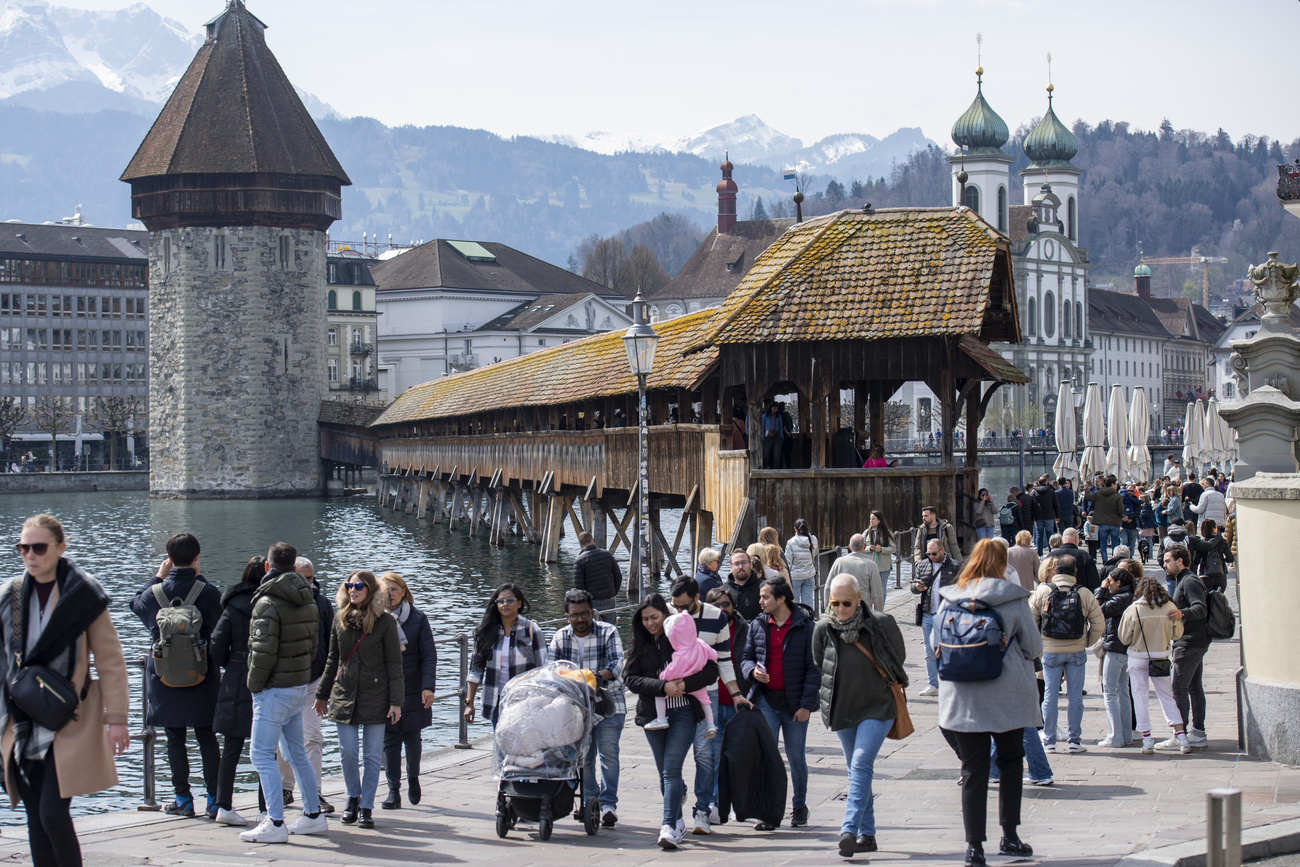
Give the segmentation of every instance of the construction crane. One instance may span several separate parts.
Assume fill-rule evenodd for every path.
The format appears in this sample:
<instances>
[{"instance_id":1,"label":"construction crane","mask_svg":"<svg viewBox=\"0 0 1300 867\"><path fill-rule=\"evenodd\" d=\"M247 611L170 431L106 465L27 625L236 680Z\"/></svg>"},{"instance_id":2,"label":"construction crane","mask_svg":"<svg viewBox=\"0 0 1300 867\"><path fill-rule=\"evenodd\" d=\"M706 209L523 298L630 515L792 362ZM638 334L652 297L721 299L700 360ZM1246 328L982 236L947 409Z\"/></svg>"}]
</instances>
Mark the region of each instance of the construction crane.
<instances>
[{"instance_id":1,"label":"construction crane","mask_svg":"<svg viewBox=\"0 0 1300 867\"><path fill-rule=\"evenodd\" d=\"M1201 270L1203 293L1203 304L1208 310L1209 304L1208 282L1209 266L1215 264L1223 264L1228 262L1228 258L1197 255L1194 248L1190 257L1165 257L1148 259L1142 258L1147 265L1177 265L1181 264L1201 266Z\"/></svg>"}]
</instances>

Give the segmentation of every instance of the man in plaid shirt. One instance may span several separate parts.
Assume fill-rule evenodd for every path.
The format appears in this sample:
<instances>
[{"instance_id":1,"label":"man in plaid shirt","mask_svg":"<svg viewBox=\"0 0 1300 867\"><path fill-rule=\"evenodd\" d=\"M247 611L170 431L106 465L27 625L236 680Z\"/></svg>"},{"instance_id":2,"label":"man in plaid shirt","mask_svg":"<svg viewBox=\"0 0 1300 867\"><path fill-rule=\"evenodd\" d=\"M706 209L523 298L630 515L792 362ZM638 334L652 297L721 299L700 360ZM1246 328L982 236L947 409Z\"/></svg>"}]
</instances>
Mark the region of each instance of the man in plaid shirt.
<instances>
[{"instance_id":1,"label":"man in plaid shirt","mask_svg":"<svg viewBox=\"0 0 1300 867\"><path fill-rule=\"evenodd\" d=\"M612 698L613 712L595 726L592 737L592 748L587 754L583 774L589 793L596 792L596 753L600 758L600 782L598 795L604 828L614 827L617 821L617 791L619 775L619 745L626 714L624 687L619 677L624 661L624 652L618 632L614 626L593 617L593 598L587 590L573 589L565 594L565 607L568 624L557 631L550 642L549 657L554 660L568 660L582 668L592 670Z\"/></svg>"}]
</instances>

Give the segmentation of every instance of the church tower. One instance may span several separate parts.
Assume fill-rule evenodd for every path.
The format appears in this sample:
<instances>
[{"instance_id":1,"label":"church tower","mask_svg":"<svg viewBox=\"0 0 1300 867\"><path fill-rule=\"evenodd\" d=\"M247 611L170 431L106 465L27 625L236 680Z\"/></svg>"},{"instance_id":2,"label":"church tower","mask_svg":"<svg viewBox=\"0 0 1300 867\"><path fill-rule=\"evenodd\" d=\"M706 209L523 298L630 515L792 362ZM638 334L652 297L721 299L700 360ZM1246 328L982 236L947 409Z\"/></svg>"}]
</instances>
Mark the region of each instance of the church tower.
<instances>
[{"instance_id":1,"label":"church tower","mask_svg":"<svg viewBox=\"0 0 1300 867\"><path fill-rule=\"evenodd\" d=\"M962 152L947 158L953 173L953 205L966 205L1004 233L1008 231L1008 200L1009 170L1014 160L1000 150L1009 138L1009 129L1003 119L992 110L982 93L982 66L976 68L977 94L971 105L953 125L951 136Z\"/></svg>"},{"instance_id":2,"label":"church tower","mask_svg":"<svg viewBox=\"0 0 1300 867\"><path fill-rule=\"evenodd\" d=\"M1031 160L1030 164L1020 172L1024 183L1024 202L1031 203L1047 185L1060 202L1059 215L1063 235L1077 246L1079 242L1078 219L1078 196L1082 171L1074 166L1070 161L1078 153L1078 141L1071 131L1056 117L1052 104L1054 86L1049 83L1047 89L1049 102L1047 113L1027 136L1023 145L1025 153Z\"/></svg>"},{"instance_id":3,"label":"church tower","mask_svg":"<svg viewBox=\"0 0 1300 867\"><path fill-rule=\"evenodd\" d=\"M738 188L732 177L734 167L727 154L721 166L722 179L716 186L718 201L718 235L728 234L737 222L736 205Z\"/></svg>"},{"instance_id":4,"label":"church tower","mask_svg":"<svg viewBox=\"0 0 1300 867\"><path fill-rule=\"evenodd\" d=\"M325 386L325 302L326 229L341 216L341 186L351 183L265 42L265 25L246 10L243 0L228 0L225 11L207 24L207 37L122 176L131 186L133 216L150 231L150 388L151 492L154 496L192 498L293 497L317 494L321 484L317 421Z\"/></svg>"}]
</instances>

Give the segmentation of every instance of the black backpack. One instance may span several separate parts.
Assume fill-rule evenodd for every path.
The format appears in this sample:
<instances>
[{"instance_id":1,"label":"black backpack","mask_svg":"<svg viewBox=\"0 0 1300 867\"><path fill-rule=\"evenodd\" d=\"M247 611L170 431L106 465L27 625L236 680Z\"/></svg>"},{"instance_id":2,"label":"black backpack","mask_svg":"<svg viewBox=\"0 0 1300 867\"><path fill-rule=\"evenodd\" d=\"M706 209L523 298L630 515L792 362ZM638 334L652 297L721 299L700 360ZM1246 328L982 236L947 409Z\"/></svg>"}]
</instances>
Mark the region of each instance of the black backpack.
<instances>
[{"instance_id":1,"label":"black backpack","mask_svg":"<svg viewBox=\"0 0 1300 867\"><path fill-rule=\"evenodd\" d=\"M1206 599L1207 613L1207 636L1212 640L1225 640L1233 638L1236 628L1236 618L1224 593L1217 589L1208 590Z\"/></svg>"},{"instance_id":2,"label":"black backpack","mask_svg":"<svg viewBox=\"0 0 1300 867\"><path fill-rule=\"evenodd\" d=\"M1065 589L1054 586L1048 597L1041 619L1041 633L1044 637L1063 640L1070 640L1082 638L1084 634L1084 618L1081 599L1077 587L1073 585Z\"/></svg>"}]
</instances>

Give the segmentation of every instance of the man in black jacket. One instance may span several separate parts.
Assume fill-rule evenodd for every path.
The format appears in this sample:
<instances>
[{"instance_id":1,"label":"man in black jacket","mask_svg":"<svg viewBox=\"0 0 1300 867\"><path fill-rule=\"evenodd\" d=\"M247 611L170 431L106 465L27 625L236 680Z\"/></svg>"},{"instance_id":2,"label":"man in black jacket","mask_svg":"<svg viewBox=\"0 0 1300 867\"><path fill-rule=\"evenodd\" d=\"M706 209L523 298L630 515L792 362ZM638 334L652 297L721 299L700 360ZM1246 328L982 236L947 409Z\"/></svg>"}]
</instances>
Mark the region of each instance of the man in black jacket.
<instances>
[{"instance_id":1,"label":"man in black jacket","mask_svg":"<svg viewBox=\"0 0 1300 867\"><path fill-rule=\"evenodd\" d=\"M1100 587L1100 578L1096 564L1088 551L1079 547L1080 538L1078 528L1068 527L1062 533L1062 545L1049 551L1048 557L1058 558L1062 556L1070 556L1075 558L1077 569L1076 573L1079 586L1084 587L1095 593Z\"/></svg>"},{"instance_id":2,"label":"man in black jacket","mask_svg":"<svg viewBox=\"0 0 1300 867\"><path fill-rule=\"evenodd\" d=\"M1035 512L1033 495L1026 491L1022 491L1019 486L1012 485L1009 492L1014 496L1020 507L1020 522L1019 529L1027 530L1033 533Z\"/></svg>"},{"instance_id":3,"label":"man in black jacket","mask_svg":"<svg viewBox=\"0 0 1300 867\"><path fill-rule=\"evenodd\" d=\"M759 601L759 586L763 580L761 575L756 575L752 561L744 549L738 549L731 555L730 562L731 570L724 585L731 590L735 603L735 610L748 622L752 622L761 612Z\"/></svg>"},{"instance_id":4,"label":"man in black jacket","mask_svg":"<svg viewBox=\"0 0 1300 867\"><path fill-rule=\"evenodd\" d=\"M1059 514L1059 503L1055 492L1050 483L1050 477L1044 473L1038 480L1033 492L1033 497L1035 505L1034 540L1039 555L1050 548L1049 539L1054 532Z\"/></svg>"},{"instance_id":5,"label":"man in black jacket","mask_svg":"<svg viewBox=\"0 0 1300 867\"><path fill-rule=\"evenodd\" d=\"M923 696L937 695L939 686L937 661L933 652L932 636L934 616L940 605L939 590L943 587L955 583L960 572L960 564L948 556L941 542L933 538L927 545L926 556L914 571L911 592L922 596L917 606L921 615L920 624L922 631L928 684L918 693Z\"/></svg>"},{"instance_id":6,"label":"man in black jacket","mask_svg":"<svg viewBox=\"0 0 1300 867\"><path fill-rule=\"evenodd\" d=\"M322 758L324 742L320 716L314 711L315 691L326 664L334 614L334 607L327 595L322 593L319 584L314 577L314 565L310 559L300 556L295 561L294 571L311 581L313 596L319 612L320 628L319 646L311 667L311 680L302 713L304 744L308 758L315 771L318 792L320 792ZM277 757L284 785L283 798L286 806L293 803L296 778L291 764L277 751ZM321 795L319 799L321 813L334 814L335 808Z\"/></svg>"},{"instance_id":7,"label":"man in black jacket","mask_svg":"<svg viewBox=\"0 0 1300 867\"><path fill-rule=\"evenodd\" d=\"M597 547L591 533L585 531L578 534L578 541L582 549L574 564L574 588L588 591L593 599L593 609L599 612L601 620L612 625L617 624L617 613L611 610L618 606L615 598L624 578L618 564L611 552Z\"/></svg>"},{"instance_id":8,"label":"man in black jacket","mask_svg":"<svg viewBox=\"0 0 1300 867\"><path fill-rule=\"evenodd\" d=\"M1163 562L1166 573L1177 580L1173 601L1179 610L1171 615L1183 622L1183 636L1174 642L1172 650L1172 689L1185 729L1185 739L1172 737L1155 745L1158 750L1188 752L1193 748L1205 748L1208 744L1205 727L1206 701L1202 680L1204 659L1210 644L1207 630L1208 614L1207 590L1201 578L1190 570L1191 555L1186 547L1174 545L1164 551Z\"/></svg>"}]
</instances>

